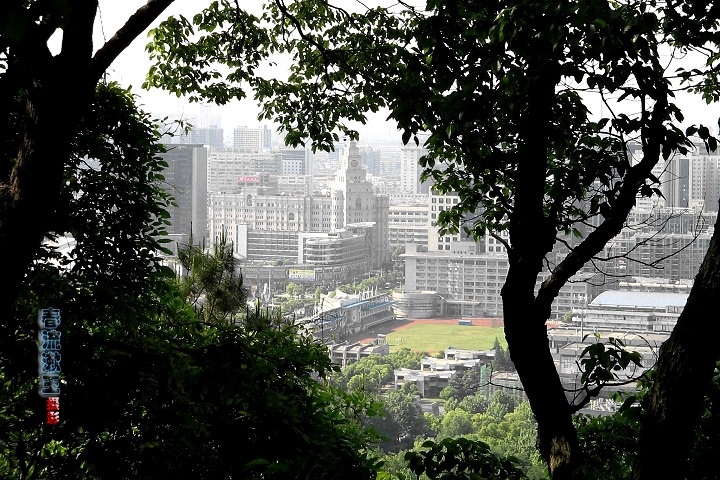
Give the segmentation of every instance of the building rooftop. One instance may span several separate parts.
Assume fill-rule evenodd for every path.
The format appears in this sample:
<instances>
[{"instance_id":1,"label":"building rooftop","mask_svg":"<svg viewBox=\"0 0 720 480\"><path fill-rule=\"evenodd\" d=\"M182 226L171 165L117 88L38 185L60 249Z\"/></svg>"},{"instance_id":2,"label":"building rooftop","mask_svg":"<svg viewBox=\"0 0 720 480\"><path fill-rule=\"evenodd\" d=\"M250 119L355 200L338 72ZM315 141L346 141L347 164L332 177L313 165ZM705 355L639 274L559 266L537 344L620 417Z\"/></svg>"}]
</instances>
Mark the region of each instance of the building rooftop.
<instances>
[{"instance_id":1,"label":"building rooftop","mask_svg":"<svg viewBox=\"0 0 720 480\"><path fill-rule=\"evenodd\" d=\"M611 290L602 293L595 298L589 305L594 307L607 306L649 307L660 307L675 306L682 307L687 303L688 293L654 292L625 291L615 290Z\"/></svg>"}]
</instances>

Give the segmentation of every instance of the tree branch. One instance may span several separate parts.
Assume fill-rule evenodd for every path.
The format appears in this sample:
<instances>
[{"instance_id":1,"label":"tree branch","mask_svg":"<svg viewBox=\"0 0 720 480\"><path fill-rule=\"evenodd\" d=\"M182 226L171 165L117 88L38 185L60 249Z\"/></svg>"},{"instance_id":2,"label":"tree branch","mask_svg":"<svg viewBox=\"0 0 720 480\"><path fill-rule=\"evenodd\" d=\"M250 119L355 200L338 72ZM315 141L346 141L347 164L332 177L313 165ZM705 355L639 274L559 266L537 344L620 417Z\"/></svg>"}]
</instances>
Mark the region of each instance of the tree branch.
<instances>
[{"instance_id":1,"label":"tree branch","mask_svg":"<svg viewBox=\"0 0 720 480\"><path fill-rule=\"evenodd\" d=\"M144 31L149 27L152 22L156 20L163 11L175 1L173 0L148 0L146 4L138 9L126 22L95 54L91 61L89 71L90 75L98 81L101 76L118 56Z\"/></svg>"}]
</instances>

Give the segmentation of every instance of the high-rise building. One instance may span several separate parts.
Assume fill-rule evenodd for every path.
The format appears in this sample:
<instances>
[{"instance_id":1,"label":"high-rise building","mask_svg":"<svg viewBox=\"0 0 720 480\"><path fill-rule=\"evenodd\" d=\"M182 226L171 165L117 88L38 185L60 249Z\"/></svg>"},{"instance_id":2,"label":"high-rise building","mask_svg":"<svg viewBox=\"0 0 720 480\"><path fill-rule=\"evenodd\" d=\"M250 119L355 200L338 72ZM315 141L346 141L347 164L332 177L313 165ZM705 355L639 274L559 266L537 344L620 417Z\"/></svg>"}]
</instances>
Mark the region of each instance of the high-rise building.
<instances>
[{"instance_id":1,"label":"high-rise building","mask_svg":"<svg viewBox=\"0 0 720 480\"><path fill-rule=\"evenodd\" d=\"M233 132L233 149L249 152L255 152L270 151L272 144L272 137L270 129L266 126L255 128L250 128L246 126L236 126Z\"/></svg>"},{"instance_id":2,"label":"high-rise building","mask_svg":"<svg viewBox=\"0 0 720 480\"><path fill-rule=\"evenodd\" d=\"M428 243L429 209L427 205L407 204L400 205L391 205L389 208L389 243L391 247L396 246L404 246L409 243L420 245L427 247Z\"/></svg>"},{"instance_id":3,"label":"high-rise building","mask_svg":"<svg viewBox=\"0 0 720 480\"><path fill-rule=\"evenodd\" d=\"M263 174L248 175L251 162L241 167L229 157L225 159L226 152L214 152L209 175L211 188L209 225L211 238L218 238L222 235L234 242L238 254L266 259L270 257L286 258L299 256L286 253L294 247L301 248L300 233L327 233L353 229L369 239L372 268L379 268L389 259L388 226L389 200L387 196L376 195L360 164L361 158L357 147L353 141L343 152L340 167L331 186L323 193L313 193L308 177L296 174L294 182L289 182L289 176L270 176L265 182ZM250 239L263 243L267 239L283 237L282 245L270 243L261 245L256 242L250 246ZM253 237L255 231L268 231L273 233ZM256 156L264 154L236 153L232 156Z\"/></svg>"},{"instance_id":4,"label":"high-rise building","mask_svg":"<svg viewBox=\"0 0 720 480\"><path fill-rule=\"evenodd\" d=\"M661 188L665 202L665 207L682 208L686 208L689 206L690 180L690 161L688 157L682 156L678 156L675 158L671 158L667 163L664 171L660 178Z\"/></svg>"},{"instance_id":5,"label":"high-rise building","mask_svg":"<svg viewBox=\"0 0 720 480\"><path fill-rule=\"evenodd\" d=\"M241 151L234 149L223 149L221 150L213 150L210 155L208 173L208 188L211 193L226 193L239 192L247 183L254 184L259 183L259 173L276 173L277 169L275 158L271 153Z\"/></svg>"},{"instance_id":6,"label":"high-rise building","mask_svg":"<svg viewBox=\"0 0 720 480\"><path fill-rule=\"evenodd\" d=\"M689 180L689 188L690 192L689 199L690 207L701 207L706 211L718 211L718 199L720 199L720 155L716 152L707 153L704 146L699 146L695 154L690 156Z\"/></svg>"},{"instance_id":7,"label":"high-rise building","mask_svg":"<svg viewBox=\"0 0 720 480\"><path fill-rule=\"evenodd\" d=\"M427 150L421 147L409 146L401 148L400 167L400 192L412 194L421 193L428 193L430 188L430 182L421 182L421 176L423 169L419 164L420 158L427 154Z\"/></svg>"},{"instance_id":8,"label":"high-rise building","mask_svg":"<svg viewBox=\"0 0 720 480\"><path fill-rule=\"evenodd\" d=\"M162 128L166 133L163 137L162 141L167 144L196 144L205 145L215 148L224 148L224 131L221 125L221 117L218 115L211 115L207 113L202 114L188 117L184 115L177 114L168 116L168 122L177 122L174 124L171 123ZM183 129L185 127L190 127L186 133Z\"/></svg>"},{"instance_id":9,"label":"high-rise building","mask_svg":"<svg viewBox=\"0 0 720 480\"><path fill-rule=\"evenodd\" d=\"M355 141L350 141L340 159L340 166L331 185L331 194L334 218L334 229L338 230L350 224L374 223L372 245L373 257L373 268L380 268L389 258L388 223L389 197L382 195L376 195L371 182L367 180L367 172L362 167L362 157Z\"/></svg>"},{"instance_id":10,"label":"high-rise building","mask_svg":"<svg viewBox=\"0 0 720 480\"><path fill-rule=\"evenodd\" d=\"M200 144L209 146L213 148L224 148L224 130L221 128L216 126L214 127L193 127L188 134L188 143L193 144Z\"/></svg>"},{"instance_id":11,"label":"high-rise building","mask_svg":"<svg viewBox=\"0 0 720 480\"><path fill-rule=\"evenodd\" d=\"M208 150L204 145L177 144L166 146L167 152L161 155L168 165L164 171L166 191L174 197L176 205L169 207L170 219L169 234L178 236L181 243L186 243L191 233L195 242L201 242L208 237L208 197L207 184Z\"/></svg>"},{"instance_id":12,"label":"high-rise building","mask_svg":"<svg viewBox=\"0 0 720 480\"><path fill-rule=\"evenodd\" d=\"M370 146L366 146L361 148L361 152L363 160L363 164L370 175L381 175L381 152L378 150Z\"/></svg>"},{"instance_id":13,"label":"high-rise building","mask_svg":"<svg viewBox=\"0 0 720 480\"><path fill-rule=\"evenodd\" d=\"M313 155L310 147L298 148L293 149L287 148L277 150L273 153L278 164L281 175L312 175L313 165Z\"/></svg>"}]
</instances>

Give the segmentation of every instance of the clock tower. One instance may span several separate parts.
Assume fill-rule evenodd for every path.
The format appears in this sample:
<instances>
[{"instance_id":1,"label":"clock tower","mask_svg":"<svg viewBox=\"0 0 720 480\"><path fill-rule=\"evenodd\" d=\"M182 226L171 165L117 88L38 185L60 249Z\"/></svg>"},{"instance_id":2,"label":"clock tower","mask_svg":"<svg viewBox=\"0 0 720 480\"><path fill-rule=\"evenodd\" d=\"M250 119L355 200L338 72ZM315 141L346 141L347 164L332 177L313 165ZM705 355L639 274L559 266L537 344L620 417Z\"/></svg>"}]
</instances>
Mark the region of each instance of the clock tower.
<instances>
[{"instance_id":1,"label":"clock tower","mask_svg":"<svg viewBox=\"0 0 720 480\"><path fill-rule=\"evenodd\" d=\"M337 173L336 178L336 182L342 183L357 182L362 182L366 181L366 170L362 166L362 158L359 147L358 149L356 142L352 141L346 146L341 159L340 169Z\"/></svg>"},{"instance_id":2,"label":"clock tower","mask_svg":"<svg viewBox=\"0 0 720 480\"><path fill-rule=\"evenodd\" d=\"M384 196L376 196L371 182L367 180L367 172L362 166L362 157L355 141L349 141L341 157L340 167L336 174L332 187L332 196L339 210L334 227L336 229L344 228L348 225L354 224L373 223L373 249L376 256L373 260L374 268L378 268L387 257L387 251L389 251L387 235L389 199Z\"/></svg>"}]
</instances>

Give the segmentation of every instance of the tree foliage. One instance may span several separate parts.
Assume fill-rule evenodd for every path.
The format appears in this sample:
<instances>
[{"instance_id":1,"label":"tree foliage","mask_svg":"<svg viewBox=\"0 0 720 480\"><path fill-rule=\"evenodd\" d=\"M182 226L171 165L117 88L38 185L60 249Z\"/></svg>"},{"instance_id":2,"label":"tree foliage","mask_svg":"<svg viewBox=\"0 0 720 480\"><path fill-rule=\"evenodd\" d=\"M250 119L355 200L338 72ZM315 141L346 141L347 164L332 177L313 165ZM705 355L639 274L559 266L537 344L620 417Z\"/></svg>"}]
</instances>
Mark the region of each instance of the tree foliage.
<instances>
[{"instance_id":1,"label":"tree foliage","mask_svg":"<svg viewBox=\"0 0 720 480\"><path fill-rule=\"evenodd\" d=\"M407 347L386 356L376 355L365 357L356 362L333 374L330 382L342 389L350 391L365 391L377 394L382 386L394 380L394 370L401 368L419 369L421 360L424 354L411 352Z\"/></svg>"},{"instance_id":2,"label":"tree foliage","mask_svg":"<svg viewBox=\"0 0 720 480\"><path fill-rule=\"evenodd\" d=\"M718 145L705 125L680 129L685 119L674 91L700 92L708 102L719 99L716 84L718 7L709 2L628 0L620 2L512 2L428 1L423 11L403 3L393 9L379 7L353 12L321 2L276 0L264 17L272 29L263 54L290 54L295 61L287 79L249 79L258 99L265 102L264 117L276 119L287 132L286 140L296 145L308 141L328 149L341 133L356 138L349 121L365 121L367 112L386 107L402 132L402 141L419 143L419 134L429 133L424 144L429 153L421 161L426 179L432 179L437 192L459 192L460 203L439 214L441 229L456 233L462 228L476 236L493 235L507 247L510 265L503 293L506 337L511 355L539 423L540 449L555 478L568 478L576 471L581 454L566 398L547 347L545 325L552 302L563 285L589 261L619 232L638 197L658 194L659 180L651 170L675 152L686 154L696 133L710 150ZM190 82L200 98L222 101L245 92L236 82L202 78L208 70L195 61L192 68L168 68L161 74L155 69L149 83L178 91ZM172 50L172 55L165 55L158 40L151 47L160 66L169 60L182 67L218 44L191 40L192 22L186 22L180 39L192 48ZM549 263L551 274L536 293L535 283L556 243L563 247L558 261ZM674 60L692 54L701 58L691 69L678 70ZM178 30L168 23L157 30L159 40ZM607 116L592 116L590 104L601 103ZM636 141L642 153L635 159L627 145ZM234 5L221 3L229 13ZM508 231L509 242L498 234ZM195 28L206 29L199 20Z\"/></svg>"},{"instance_id":3,"label":"tree foliage","mask_svg":"<svg viewBox=\"0 0 720 480\"><path fill-rule=\"evenodd\" d=\"M0 355L0 476L7 478L134 478L307 478L373 478L378 467L368 446L376 443L375 435L361 426L360 416L375 415L380 407L370 398L329 388L323 380L333 370L325 348L295 326L258 310L249 313L242 323L206 321L205 310L199 311L159 256L168 200L163 190L157 131L148 116L136 110L133 96L113 85L101 86L73 151L76 162L67 169L63 196L70 204L55 218L57 232L71 232L75 237L74 248L64 255L52 244L36 260L13 313L18 322L3 322ZM59 425L45 425L45 403L37 394L36 308L50 305L62 311L62 384ZM194 252L195 265L218 267L206 283L237 275L233 263L221 261L224 251ZM216 318L225 319L237 308L234 302L216 302Z\"/></svg>"},{"instance_id":4,"label":"tree foliage","mask_svg":"<svg viewBox=\"0 0 720 480\"><path fill-rule=\"evenodd\" d=\"M211 246L211 254L206 253L200 245L194 245L191 237L188 245L178 246L178 260L183 270L178 280L182 295L191 303L194 310L205 322L222 324L233 321L239 312L244 310L246 306L246 294L242 286L242 275L231 245L223 238Z\"/></svg>"},{"instance_id":5,"label":"tree foliage","mask_svg":"<svg viewBox=\"0 0 720 480\"><path fill-rule=\"evenodd\" d=\"M515 371L514 365L508 353L502 346L496 337L493 347L495 354L492 365L494 371L509 372Z\"/></svg>"},{"instance_id":6,"label":"tree foliage","mask_svg":"<svg viewBox=\"0 0 720 480\"><path fill-rule=\"evenodd\" d=\"M513 459L502 459L491 452L489 446L481 441L475 441L464 438L451 439L447 438L436 443L429 440L424 442L421 449L407 452L405 458L411 471L417 475L424 474L431 479L466 479L483 478L495 480L518 480L527 478L515 464Z\"/></svg>"}]
</instances>

